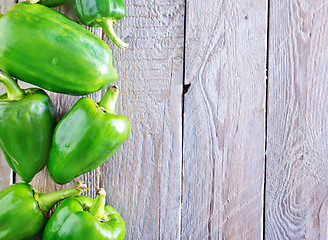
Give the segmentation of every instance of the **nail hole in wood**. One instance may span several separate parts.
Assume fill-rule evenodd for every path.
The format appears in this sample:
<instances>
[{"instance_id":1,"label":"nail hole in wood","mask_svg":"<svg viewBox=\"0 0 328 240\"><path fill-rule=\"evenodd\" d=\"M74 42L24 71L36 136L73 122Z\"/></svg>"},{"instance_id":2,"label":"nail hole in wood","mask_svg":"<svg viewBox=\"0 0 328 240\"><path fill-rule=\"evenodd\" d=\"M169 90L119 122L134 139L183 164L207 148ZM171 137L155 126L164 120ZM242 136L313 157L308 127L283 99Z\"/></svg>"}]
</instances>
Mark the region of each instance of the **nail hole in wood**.
<instances>
[{"instance_id":1,"label":"nail hole in wood","mask_svg":"<svg viewBox=\"0 0 328 240\"><path fill-rule=\"evenodd\" d=\"M189 84L185 84L183 87L183 94L186 94L188 92L191 85L190 82Z\"/></svg>"}]
</instances>

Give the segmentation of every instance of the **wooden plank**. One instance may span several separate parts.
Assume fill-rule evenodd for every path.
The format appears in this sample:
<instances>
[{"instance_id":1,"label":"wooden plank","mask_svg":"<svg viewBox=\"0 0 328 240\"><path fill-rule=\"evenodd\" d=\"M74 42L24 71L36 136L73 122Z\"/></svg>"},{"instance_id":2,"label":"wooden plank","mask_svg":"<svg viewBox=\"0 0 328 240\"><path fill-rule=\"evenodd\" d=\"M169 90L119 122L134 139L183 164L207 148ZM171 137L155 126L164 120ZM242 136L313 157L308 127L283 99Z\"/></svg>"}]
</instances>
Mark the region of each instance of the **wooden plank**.
<instances>
[{"instance_id":1,"label":"wooden plank","mask_svg":"<svg viewBox=\"0 0 328 240\"><path fill-rule=\"evenodd\" d=\"M87 185L91 190L84 193L83 195L89 196L94 198L96 194L96 190L100 184L100 172L99 168L91 172L85 174L73 180L68 184L62 185L57 184L52 181L46 168L35 176L31 184L32 185L41 192L48 192L57 191L63 189L68 188L73 186L75 181L80 180L87 184ZM81 97L77 96L70 96L70 95L54 93L49 91L46 91L53 103L55 107L58 121L68 112L77 101ZM67 5L55 9L63 13L75 21L77 19L71 6L67 4ZM96 101L100 101L101 95L101 91L95 93L87 95ZM101 38L102 37L102 33L101 29L97 28L87 28L96 35ZM32 85L25 83L20 81L20 85L25 88L31 87ZM32 240L42 240L42 234L40 234ZM21 181L17 175L17 181L20 182ZM22 2L25 0L21 0L18 2Z\"/></svg>"},{"instance_id":2,"label":"wooden plank","mask_svg":"<svg viewBox=\"0 0 328 240\"><path fill-rule=\"evenodd\" d=\"M105 188L108 192L107 202L116 208L122 215L126 222L127 228L127 239L180 239L180 207L182 129L181 113L182 109L183 55L184 31L184 0L164 0L160 1L134 0L127 0L127 16L120 22L116 24L118 34L131 44L128 50L120 50L109 41L107 41L113 50L114 63L119 75L117 83L121 89L121 93L117 112L126 116L130 119L132 127L131 135L128 140L115 156L105 163L102 168L102 180Z\"/></svg>"},{"instance_id":3,"label":"wooden plank","mask_svg":"<svg viewBox=\"0 0 328 240\"><path fill-rule=\"evenodd\" d=\"M89 173L87 173L77 178L69 183L64 185L60 185L53 182L50 177L48 173L46 168L37 174L31 183L37 189L41 192L50 192L59 190L73 186L75 180L81 180L87 184L91 191L87 191L84 195L95 197L96 188L98 188L100 184L100 172L99 168ZM53 93L49 91L46 91L53 103L56 109L57 121L59 121L71 108L76 102L80 97L78 96L72 96L63 94ZM66 5L56 9L65 14L71 18L75 20L77 19L70 5ZM93 94L87 95L96 101L99 101L101 97L101 91ZM102 33L101 29L87 28L96 35L101 38L102 37ZM27 88L32 87L32 85L19 81L20 86L23 88ZM43 239L41 234L32 239L39 240ZM21 179L16 174L16 182L21 182ZM21 0L18 2L22 2L25 0Z\"/></svg>"},{"instance_id":4,"label":"wooden plank","mask_svg":"<svg viewBox=\"0 0 328 240\"><path fill-rule=\"evenodd\" d=\"M0 13L3 14L7 12L11 6L15 4L16 1L14 0L1 0L0 3Z\"/></svg>"},{"instance_id":5,"label":"wooden plank","mask_svg":"<svg viewBox=\"0 0 328 240\"><path fill-rule=\"evenodd\" d=\"M93 171L77 178L69 183L65 185L59 185L54 183L49 176L46 168L36 175L31 184L35 187L42 192L47 192L54 191L70 187L73 185L75 180L81 180L85 182L92 191L84 195L88 195L95 196L95 188L99 187L99 168ZM67 113L80 97L63 94L54 93L49 91L46 91L51 99L56 110L57 118L57 122ZM76 21L76 17L72 8L69 4L55 9L65 14ZM88 96L97 101L99 101L101 97L101 91L97 92ZM102 36L102 30L93 28L87 28L96 35L101 38ZM19 83L22 88L26 88L33 87L33 85L19 81ZM21 179L17 175L17 182L21 182ZM19 0L19 2L23 2L25 0Z\"/></svg>"},{"instance_id":6,"label":"wooden plank","mask_svg":"<svg viewBox=\"0 0 328 240\"><path fill-rule=\"evenodd\" d=\"M328 97L328 73L327 44L328 38L327 27L328 21L327 16L328 2L323 0L313 1L297 0L289 1L270 1L270 37L269 60L268 109L267 161L266 194L266 218L265 233L266 239L327 239L327 222L328 206L327 202L328 162L327 152L328 144L327 119Z\"/></svg>"},{"instance_id":7,"label":"wooden plank","mask_svg":"<svg viewBox=\"0 0 328 240\"><path fill-rule=\"evenodd\" d=\"M184 98L183 172L182 239L261 239L263 235L263 192L265 149L265 118L266 72L267 0L235 1L223 1L211 0L205 1L187 0L186 34L185 84L191 86Z\"/></svg>"},{"instance_id":8,"label":"wooden plank","mask_svg":"<svg viewBox=\"0 0 328 240\"><path fill-rule=\"evenodd\" d=\"M8 165L3 155L2 151L0 151L0 191L11 184L12 184L13 176L13 172L9 166ZM0 14L3 14L7 12L11 6L15 4L15 0L0 0ZM5 88L0 83L0 95L6 92Z\"/></svg>"}]
</instances>

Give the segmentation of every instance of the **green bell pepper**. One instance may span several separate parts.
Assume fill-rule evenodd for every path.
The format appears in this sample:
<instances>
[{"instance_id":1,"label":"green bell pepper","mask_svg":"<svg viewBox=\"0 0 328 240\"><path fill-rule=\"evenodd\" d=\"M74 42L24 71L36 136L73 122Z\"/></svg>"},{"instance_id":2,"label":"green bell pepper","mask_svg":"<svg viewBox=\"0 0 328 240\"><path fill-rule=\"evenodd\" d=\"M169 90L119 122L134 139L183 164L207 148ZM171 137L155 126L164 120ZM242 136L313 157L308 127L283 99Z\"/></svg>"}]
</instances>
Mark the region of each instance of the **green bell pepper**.
<instances>
[{"instance_id":1,"label":"green bell pepper","mask_svg":"<svg viewBox=\"0 0 328 240\"><path fill-rule=\"evenodd\" d=\"M0 96L0 146L9 165L21 178L25 182L29 183L37 173L43 169L47 162L51 145L52 136L56 123L55 110L49 97L43 90L34 88L24 90L20 89L16 81L7 74L0 71L0 82L5 86L7 93Z\"/></svg>"},{"instance_id":2,"label":"green bell pepper","mask_svg":"<svg viewBox=\"0 0 328 240\"><path fill-rule=\"evenodd\" d=\"M121 40L116 34L113 28L113 24L125 17L126 13L126 7L123 0L73 0L73 4L76 14L82 23L88 26L97 27L102 27L105 32L114 43L119 47L123 49L128 47L128 44Z\"/></svg>"},{"instance_id":3,"label":"green bell pepper","mask_svg":"<svg viewBox=\"0 0 328 240\"><path fill-rule=\"evenodd\" d=\"M112 64L112 54L111 50L106 43L81 26L60 13L54 10L39 4L30 4L26 2L22 2L13 6L7 13L0 17L0 69L7 72L12 76L24 81L51 91L78 95L91 93L99 90L111 82L117 79L117 74Z\"/></svg>"},{"instance_id":4,"label":"green bell pepper","mask_svg":"<svg viewBox=\"0 0 328 240\"><path fill-rule=\"evenodd\" d=\"M25 1L32 4L37 3L39 3L45 6L50 7L55 7L60 6L66 3L69 0L27 0Z\"/></svg>"},{"instance_id":5,"label":"green bell pepper","mask_svg":"<svg viewBox=\"0 0 328 240\"><path fill-rule=\"evenodd\" d=\"M130 124L128 119L121 115L116 115L114 111L119 92L117 86L113 86L108 88L107 92L98 104L88 97L81 98L63 118L58 124L55 129L53 136L52 144L49 157L48 170L51 177L56 183L63 184L84 173L94 170L114 154L127 138L130 132Z\"/></svg>"},{"instance_id":6,"label":"green bell pepper","mask_svg":"<svg viewBox=\"0 0 328 240\"><path fill-rule=\"evenodd\" d=\"M0 192L0 240L22 240L31 238L42 230L47 220L49 211L58 202L63 199L81 194L86 188L81 182L76 182L75 186L72 188L55 192L42 194L38 192L35 188L28 184L24 183L17 183L8 187Z\"/></svg>"},{"instance_id":7,"label":"green bell pepper","mask_svg":"<svg viewBox=\"0 0 328 240\"><path fill-rule=\"evenodd\" d=\"M86 239L109 240L123 240L126 232L125 222L117 211L110 206L105 206L105 199L106 193L104 189L99 189L95 201L91 198L83 196L68 199L63 201L56 210L46 225L43 234L43 240L77 240Z\"/></svg>"}]
</instances>

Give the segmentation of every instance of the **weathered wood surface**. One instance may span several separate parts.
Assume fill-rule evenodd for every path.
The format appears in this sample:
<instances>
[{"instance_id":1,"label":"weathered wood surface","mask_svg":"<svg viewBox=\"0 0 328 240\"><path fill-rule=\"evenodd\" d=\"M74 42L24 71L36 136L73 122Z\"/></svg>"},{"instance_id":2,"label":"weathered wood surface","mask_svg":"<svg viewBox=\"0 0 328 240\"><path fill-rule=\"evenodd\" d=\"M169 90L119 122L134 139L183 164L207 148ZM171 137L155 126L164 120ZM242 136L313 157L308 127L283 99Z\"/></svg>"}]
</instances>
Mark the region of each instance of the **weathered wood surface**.
<instances>
[{"instance_id":1,"label":"weathered wood surface","mask_svg":"<svg viewBox=\"0 0 328 240\"><path fill-rule=\"evenodd\" d=\"M9 166L8 165L3 155L2 151L0 151L0 190L8 186L13 183L13 172ZM0 14L4 14L5 12L9 10L9 9L15 2L15 0L0 0ZM0 83L0 94L4 93L5 92L5 88Z\"/></svg>"},{"instance_id":2,"label":"weathered wood surface","mask_svg":"<svg viewBox=\"0 0 328 240\"><path fill-rule=\"evenodd\" d=\"M55 184L51 179L48 174L47 169L43 169L40 173L36 175L31 184L32 185L41 192L48 192L55 191L70 187L74 184L74 181L64 185ZM58 122L65 114L76 102L80 97L76 96L71 96L63 94L54 93L46 91L50 97L56 110L57 118ZM84 195L95 197L95 191L100 185L100 173L99 168L91 172L83 175L77 178L76 180L81 180L87 184L91 191L87 191ZM70 6L64 6L57 9L73 19L77 19ZM102 91L98 91L100 92L88 95L97 102L101 99ZM101 29L88 28L89 30L102 39L102 33ZM27 88L32 86L32 85L19 81L19 85L23 88ZM14 173L15 175L16 182L22 182L18 175ZM7 0L3 0L6 2L6 6L13 5L14 3L9 4ZM41 235L35 238L36 240L41 239ZM23 0L19 0L18 2L23 2Z\"/></svg>"},{"instance_id":3,"label":"weathered wood surface","mask_svg":"<svg viewBox=\"0 0 328 240\"><path fill-rule=\"evenodd\" d=\"M327 239L328 208L327 189L327 171L328 127L326 110L328 106L327 60L327 18L328 2L323 0L314 1L298 0L285 1L279 0L224 1L168 0L159 1L127 0L127 17L115 25L119 35L131 44L128 50L120 50L107 39L100 29L89 29L108 43L113 50L114 63L119 75L117 83L121 89L117 112L126 115L131 121L132 129L130 137L116 155L99 168L78 178L86 182L94 190L85 193L93 197L97 187L102 186L108 191L107 202L121 213L127 224L127 239L310 239ZM72 107L79 97L48 92L56 108L59 120ZM67 187L52 183L45 169L31 183L41 191L53 191ZM0 153L0 190L16 181L21 181L12 172ZM17 1L11 0L0 0L0 14L5 12ZM58 10L76 19L70 7L66 6ZM105 89L90 96L98 102L104 93ZM268 81L266 81L266 67L268 59ZM31 85L19 82L25 88ZM0 94L5 89L0 85Z\"/></svg>"},{"instance_id":4,"label":"weathered wood surface","mask_svg":"<svg viewBox=\"0 0 328 240\"><path fill-rule=\"evenodd\" d=\"M73 96L62 94L55 93L48 91L46 91L51 99L56 110L57 118L58 122L65 114L76 102L80 97L78 96ZM74 185L74 181L64 185L55 184L50 178L46 168L37 174L31 183L33 186L41 192L48 192L60 190ZM90 189L94 189L99 187L99 169L92 172L77 178L76 180L82 180L87 184ZM70 6L64 6L56 9L73 18L76 19ZM90 95L94 100L99 101L101 97L101 91ZM102 31L99 29L95 29L89 28L94 34L101 38L102 36ZM28 88L33 85L19 81L19 85L23 88ZM94 196L95 191L90 191L84 195ZM16 182L21 182L21 180L16 173ZM25 0L20 0L17 2L22 2Z\"/></svg>"},{"instance_id":5,"label":"weathered wood surface","mask_svg":"<svg viewBox=\"0 0 328 240\"><path fill-rule=\"evenodd\" d=\"M127 224L127 239L180 239L180 203L182 144L182 102L183 62L184 26L184 0L149 1L145 0L127 0L127 15L117 29L120 36L131 44L128 50L120 50L109 41L107 41L113 50L114 62L119 75L117 83L121 88L121 94L118 112L125 114L131 120L132 132L127 142L114 158L103 165L101 174L104 187L109 191L108 202L120 211Z\"/></svg>"},{"instance_id":6,"label":"weathered wood surface","mask_svg":"<svg viewBox=\"0 0 328 240\"><path fill-rule=\"evenodd\" d=\"M328 145L328 117L327 113L328 105L328 60L327 49L328 35L327 31L328 21L327 15L328 7L328 2L323 0L313 1L300 0L282 1L272 1L270 3L270 33L268 101L267 169L266 184L266 224L265 231L267 239L327 239L327 218L328 210L327 205L328 159L327 155Z\"/></svg>"},{"instance_id":7,"label":"weathered wood surface","mask_svg":"<svg viewBox=\"0 0 328 240\"><path fill-rule=\"evenodd\" d=\"M178 239L180 232L180 201L182 145L182 100L181 96L183 79L184 8L184 1L167 1L159 3L144 1L126 1L128 14L118 30L119 34L130 43L130 50L120 50L109 41L107 41L114 51L114 64L120 76L117 83L121 88L121 93L117 112L125 115L131 120L132 130L129 140L111 160L92 173L86 174L80 177L89 184L89 187L94 189L98 186L104 186L108 193L108 203L118 209L126 221L127 227L127 239L156 239L158 235L163 239ZM48 92L57 110L59 120L79 98ZM65 187L53 183L49 177L47 171L43 170L34 179L31 184L41 191L53 191ZM100 38L105 37L99 29L90 29ZM70 15L71 11L67 6L59 10ZM100 92L92 95L93 99L100 100ZM27 87L31 85L20 82L20 86Z\"/></svg>"},{"instance_id":8,"label":"weathered wood surface","mask_svg":"<svg viewBox=\"0 0 328 240\"><path fill-rule=\"evenodd\" d=\"M185 84L191 87L184 97L183 193L182 218L182 239L261 239L263 234L263 195L265 144L265 122L266 36L267 2L262 0L242 1L203 1L189 0L187 7L186 31Z\"/></svg>"}]
</instances>

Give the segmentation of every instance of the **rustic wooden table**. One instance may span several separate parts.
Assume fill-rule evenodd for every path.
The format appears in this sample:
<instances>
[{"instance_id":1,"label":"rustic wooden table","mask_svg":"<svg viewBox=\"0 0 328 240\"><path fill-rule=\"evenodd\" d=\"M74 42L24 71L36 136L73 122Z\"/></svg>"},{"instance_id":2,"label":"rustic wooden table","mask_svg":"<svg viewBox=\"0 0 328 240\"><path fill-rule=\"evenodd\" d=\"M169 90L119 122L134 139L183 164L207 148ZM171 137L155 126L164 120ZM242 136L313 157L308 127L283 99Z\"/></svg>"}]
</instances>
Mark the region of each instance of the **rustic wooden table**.
<instances>
[{"instance_id":1,"label":"rustic wooden table","mask_svg":"<svg viewBox=\"0 0 328 240\"><path fill-rule=\"evenodd\" d=\"M121 89L118 112L127 116L131 120L132 131L128 140L115 156L98 169L81 177L93 190L100 185L108 191L107 202L121 213L127 224L127 239L143 240L166 239L327 239L328 189L328 117L326 113L328 106L328 2L324 0L225 0L167 0L155 1L139 0L127 0L127 17L116 25L119 35L131 44L128 50L119 50L102 33L100 29L89 29L107 42L113 50L114 64L119 74L118 84ZM66 113L79 97L49 93L57 109L59 119ZM20 180L10 169L1 154L0 163L0 189ZM64 188L51 182L46 171L42 171L31 183L42 192ZM0 12L5 13L16 0L0 0ZM99 100L103 91L91 95L93 99ZM69 8L62 7L61 11L68 15L72 14ZM87 194L94 196L94 191Z\"/></svg>"}]
</instances>

